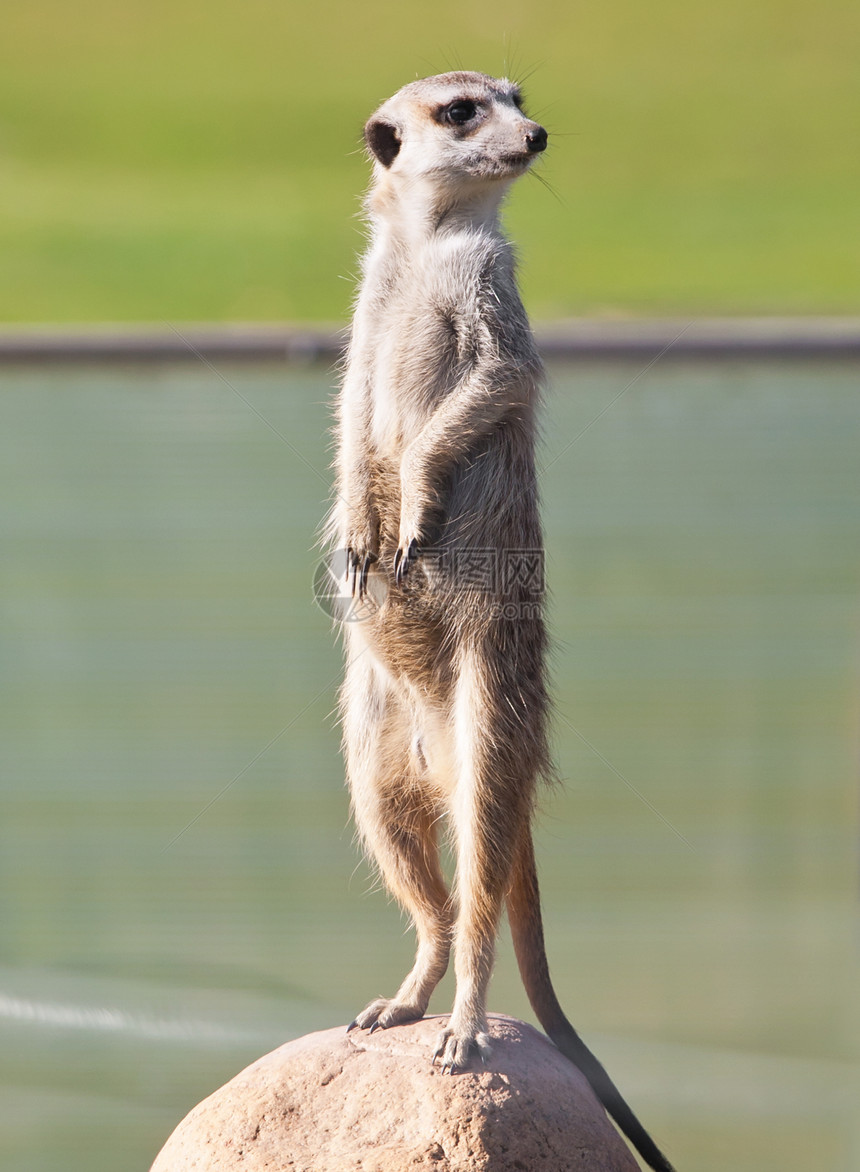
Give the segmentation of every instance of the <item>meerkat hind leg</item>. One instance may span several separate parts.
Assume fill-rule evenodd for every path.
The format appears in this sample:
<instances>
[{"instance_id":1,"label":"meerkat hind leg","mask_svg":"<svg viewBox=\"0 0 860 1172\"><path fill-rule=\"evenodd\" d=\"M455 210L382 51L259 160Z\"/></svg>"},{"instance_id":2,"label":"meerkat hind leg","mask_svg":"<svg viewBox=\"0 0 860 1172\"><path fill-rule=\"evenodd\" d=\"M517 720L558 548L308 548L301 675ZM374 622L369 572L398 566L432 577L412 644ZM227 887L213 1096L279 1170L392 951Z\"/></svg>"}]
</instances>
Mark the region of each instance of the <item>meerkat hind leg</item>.
<instances>
[{"instance_id":1,"label":"meerkat hind leg","mask_svg":"<svg viewBox=\"0 0 860 1172\"><path fill-rule=\"evenodd\" d=\"M433 991L446 971L449 960L452 918L449 895L441 870L435 824L438 816L431 792L422 782L421 769L414 751L414 732L404 706L366 662L352 664L353 679L348 681L345 720L348 766L355 818L366 847L375 860L386 887L413 918L418 942L415 964L393 997L375 999L358 1015L349 1028L384 1028L423 1018Z\"/></svg>"},{"instance_id":2,"label":"meerkat hind leg","mask_svg":"<svg viewBox=\"0 0 860 1172\"><path fill-rule=\"evenodd\" d=\"M448 894L438 861L432 813L404 800L401 793L400 800L383 797L377 804L375 825L363 831L387 887L411 916L416 929L417 947L414 965L392 998L376 998L356 1018L352 1026L363 1028L384 1028L420 1019L425 1014L431 995L447 969L450 951L451 919Z\"/></svg>"},{"instance_id":3,"label":"meerkat hind leg","mask_svg":"<svg viewBox=\"0 0 860 1172\"><path fill-rule=\"evenodd\" d=\"M493 699L480 656L466 653L462 659L455 700L454 727L459 773L453 806L453 819L456 838L458 912L454 938L456 993L450 1020L438 1036L434 1060L441 1059L442 1069L452 1072L462 1069L474 1055L485 1061L491 1050L487 1021L487 994L495 956L495 944L502 907L509 884L514 845L530 802L531 786L528 746L514 741L503 710Z\"/></svg>"}]
</instances>

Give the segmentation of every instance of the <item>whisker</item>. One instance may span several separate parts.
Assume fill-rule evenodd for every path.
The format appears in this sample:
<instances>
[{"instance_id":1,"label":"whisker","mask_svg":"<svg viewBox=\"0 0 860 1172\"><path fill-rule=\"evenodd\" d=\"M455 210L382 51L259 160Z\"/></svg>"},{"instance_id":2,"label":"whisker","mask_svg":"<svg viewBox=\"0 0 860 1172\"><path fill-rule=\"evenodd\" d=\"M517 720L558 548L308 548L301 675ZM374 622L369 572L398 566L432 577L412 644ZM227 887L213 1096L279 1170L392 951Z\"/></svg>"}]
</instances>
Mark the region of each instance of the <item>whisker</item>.
<instances>
[{"instance_id":1,"label":"whisker","mask_svg":"<svg viewBox=\"0 0 860 1172\"><path fill-rule=\"evenodd\" d=\"M537 62L523 74L518 74L517 79L517 83L520 85L524 85L536 72L547 64L547 59L542 59Z\"/></svg>"},{"instance_id":2,"label":"whisker","mask_svg":"<svg viewBox=\"0 0 860 1172\"><path fill-rule=\"evenodd\" d=\"M557 190L543 175L533 169L527 173L540 183L553 197L563 208L568 206Z\"/></svg>"}]
</instances>

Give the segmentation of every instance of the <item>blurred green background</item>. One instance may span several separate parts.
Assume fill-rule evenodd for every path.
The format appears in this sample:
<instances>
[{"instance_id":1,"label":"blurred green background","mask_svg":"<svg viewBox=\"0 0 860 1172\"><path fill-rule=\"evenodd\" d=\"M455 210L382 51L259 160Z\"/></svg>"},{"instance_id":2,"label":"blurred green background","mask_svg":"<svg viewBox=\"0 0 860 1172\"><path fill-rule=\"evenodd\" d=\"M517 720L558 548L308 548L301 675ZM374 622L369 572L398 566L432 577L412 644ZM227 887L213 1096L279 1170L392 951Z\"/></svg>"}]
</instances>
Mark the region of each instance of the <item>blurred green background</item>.
<instances>
[{"instance_id":1,"label":"blurred green background","mask_svg":"<svg viewBox=\"0 0 860 1172\"><path fill-rule=\"evenodd\" d=\"M857 310L860 263L856 206L860 177L860 8L849 0L694 3L666 0L647 5L624 0L601 5L498 2L492 6L322 3L302 6L268 0L6 2L0 44L0 319L11 321L345 319L361 232L356 213L368 170L358 147L362 121L378 102L410 78L460 65L525 78L531 109L550 128L552 149L540 167L558 198L529 178L513 196L509 221L521 250L526 301L534 315L697 312L841 312Z\"/></svg>"},{"instance_id":2,"label":"blurred green background","mask_svg":"<svg viewBox=\"0 0 860 1172\"><path fill-rule=\"evenodd\" d=\"M341 660L326 619L312 602L313 536L328 495L327 411L334 371L279 367L4 368L0 381L0 1165L24 1172L144 1169L182 1113L243 1065L288 1037L343 1021L403 974L412 947L404 922L373 886L352 842L334 712ZM860 1165L856 897L860 397L855 364L573 365L552 370L542 476L551 590L557 761L567 786L544 800L538 841L551 960L561 998L662 1143L686 1172L855 1172ZM0 321L346 320L361 241L362 121L378 102L409 78L461 65L525 78L532 109L553 135L538 181L520 182L508 210L531 314L856 313L859 302L860 8L846 3L656 4L453 6L144 2L5 3L0 34ZM492 990L493 1008L530 1016L506 941ZM450 975L431 1008L451 1005Z\"/></svg>"}]
</instances>

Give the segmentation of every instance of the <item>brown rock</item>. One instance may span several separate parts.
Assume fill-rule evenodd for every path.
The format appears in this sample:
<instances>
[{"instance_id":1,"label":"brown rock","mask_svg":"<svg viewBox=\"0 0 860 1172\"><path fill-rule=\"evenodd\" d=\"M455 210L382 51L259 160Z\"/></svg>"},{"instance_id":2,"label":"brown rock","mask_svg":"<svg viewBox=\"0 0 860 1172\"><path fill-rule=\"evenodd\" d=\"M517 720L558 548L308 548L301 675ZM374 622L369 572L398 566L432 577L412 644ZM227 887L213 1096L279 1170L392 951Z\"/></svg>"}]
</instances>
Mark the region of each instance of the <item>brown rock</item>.
<instances>
[{"instance_id":1,"label":"brown rock","mask_svg":"<svg viewBox=\"0 0 860 1172\"><path fill-rule=\"evenodd\" d=\"M452 1076L431 1065L430 1056L442 1019L434 1018L372 1034L338 1028L308 1035L286 1044L252 1064L199 1105L178 1126L155 1161L152 1172L353 1172L638 1172L636 1162L606 1116L581 1073L540 1033L516 1019L495 1015L489 1019L494 1051L486 1066Z\"/></svg>"}]
</instances>

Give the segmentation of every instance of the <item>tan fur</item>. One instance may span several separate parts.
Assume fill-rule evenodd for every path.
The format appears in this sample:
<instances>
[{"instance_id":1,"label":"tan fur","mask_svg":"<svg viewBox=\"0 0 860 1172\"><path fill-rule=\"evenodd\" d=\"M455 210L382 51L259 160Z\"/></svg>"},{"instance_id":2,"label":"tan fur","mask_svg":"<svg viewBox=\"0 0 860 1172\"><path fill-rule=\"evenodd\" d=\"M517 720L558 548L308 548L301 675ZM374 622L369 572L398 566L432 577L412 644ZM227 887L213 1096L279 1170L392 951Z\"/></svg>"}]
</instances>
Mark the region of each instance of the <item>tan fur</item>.
<instances>
[{"instance_id":1,"label":"tan fur","mask_svg":"<svg viewBox=\"0 0 860 1172\"><path fill-rule=\"evenodd\" d=\"M522 113L516 85L473 73L454 73L413 82L380 107L364 129L375 167L367 208L371 231L338 408L337 498L327 527L331 543L350 552L354 590L383 601L366 621L345 624L346 677L341 696L346 761L356 825L386 884L414 921L418 942L415 965L393 997L372 1002L353 1025L381 1029L423 1016L454 945L457 984L453 1010L435 1054L451 1072L490 1052L485 1008L500 914L507 898L523 977L537 1011L559 1045L577 1062L546 968L530 827L536 784L550 772L542 599L532 580L477 582L462 572L463 559L488 550L499 571L513 552L542 550L535 466L535 414L543 371L516 285L512 251L499 226L499 207L512 180L525 173L546 143L546 133ZM437 831L445 818L456 850L456 897L449 897L439 864Z\"/></svg>"}]
</instances>

